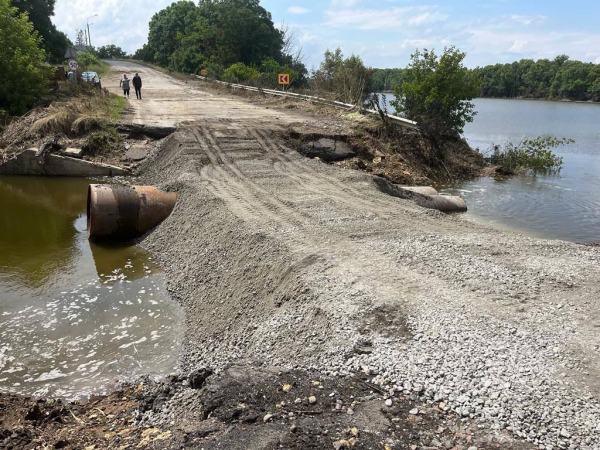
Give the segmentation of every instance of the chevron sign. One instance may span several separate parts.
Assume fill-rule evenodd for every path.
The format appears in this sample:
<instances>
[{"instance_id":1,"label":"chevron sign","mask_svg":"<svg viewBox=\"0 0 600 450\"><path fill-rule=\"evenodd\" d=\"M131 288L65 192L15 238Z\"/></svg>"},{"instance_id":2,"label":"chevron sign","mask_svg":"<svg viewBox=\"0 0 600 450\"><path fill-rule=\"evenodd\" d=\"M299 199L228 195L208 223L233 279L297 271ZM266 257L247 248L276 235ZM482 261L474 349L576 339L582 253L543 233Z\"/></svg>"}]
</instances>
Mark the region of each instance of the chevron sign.
<instances>
[{"instance_id":1,"label":"chevron sign","mask_svg":"<svg viewBox=\"0 0 600 450\"><path fill-rule=\"evenodd\" d=\"M279 74L278 77L278 81L280 85L289 85L290 83L290 75L288 74Z\"/></svg>"}]
</instances>

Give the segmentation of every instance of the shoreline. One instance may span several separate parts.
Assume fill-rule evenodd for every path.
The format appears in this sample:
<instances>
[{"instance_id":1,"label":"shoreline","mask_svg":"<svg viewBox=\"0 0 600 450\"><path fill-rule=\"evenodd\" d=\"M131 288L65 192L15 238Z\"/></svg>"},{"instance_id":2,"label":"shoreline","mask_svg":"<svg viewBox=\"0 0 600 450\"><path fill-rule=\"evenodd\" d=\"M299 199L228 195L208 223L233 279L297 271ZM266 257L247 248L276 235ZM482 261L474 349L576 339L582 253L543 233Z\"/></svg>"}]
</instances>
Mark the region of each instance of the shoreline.
<instances>
[{"instance_id":1,"label":"shoreline","mask_svg":"<svg viewBox=\"0 0 600 450\"><path fill-rule=\"evenodd\" d=\"M477 97L473 100L482 99L510 100L518 100L541 101L549 102L568 103L591 104L600 106L600 102L595 102L591 100L586 101L582 100L572 100L564 98L558 99L550 98L522 97ZM383 94L387 95L389 94L394 95L394 91L383 91L379 92L373 92L376 94Z\"/></svg>"}]
</instances>

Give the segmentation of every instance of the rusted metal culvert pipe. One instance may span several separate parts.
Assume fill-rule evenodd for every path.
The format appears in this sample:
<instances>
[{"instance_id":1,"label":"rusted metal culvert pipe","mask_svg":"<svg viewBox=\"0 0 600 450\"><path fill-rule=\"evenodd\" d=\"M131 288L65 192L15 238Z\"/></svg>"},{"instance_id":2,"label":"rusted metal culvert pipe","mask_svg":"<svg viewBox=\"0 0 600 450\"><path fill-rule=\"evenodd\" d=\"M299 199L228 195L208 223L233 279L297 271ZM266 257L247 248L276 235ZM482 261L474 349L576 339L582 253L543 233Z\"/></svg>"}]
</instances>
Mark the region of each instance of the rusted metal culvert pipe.
<instances>
[{"instance_id":1,"label":"rusted metal culvert pipe","mask_svg":"<svg viewBox=\"0 0 600 450\"><path fill-rule=\"evenodd\" d=\"M165 192L149 186L101 185L93 184L88 187L87 206L87 218L88 238L102 240L125 240L134 238L142 235L156 226L166 219L174 209L177 199L177 194Z\"/></svg>"}]
</instances>

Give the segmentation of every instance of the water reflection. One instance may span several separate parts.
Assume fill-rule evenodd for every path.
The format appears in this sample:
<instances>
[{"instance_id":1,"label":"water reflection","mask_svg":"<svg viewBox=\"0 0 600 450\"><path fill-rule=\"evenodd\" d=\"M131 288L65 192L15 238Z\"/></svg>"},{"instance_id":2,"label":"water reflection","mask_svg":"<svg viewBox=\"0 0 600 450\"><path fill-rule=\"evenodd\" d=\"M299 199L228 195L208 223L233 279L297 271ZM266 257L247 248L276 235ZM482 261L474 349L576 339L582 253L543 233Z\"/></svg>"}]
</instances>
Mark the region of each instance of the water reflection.
<instances>
[{"instance_id":1,"label":"water reflection","mask_svg":"<svg viewBox=\"0 0 600 450\"><path fill-rule=\"evenodd\" d=\"M174 371L181 334L182 315L179 308L166 294L160 268L143 250L135 246L108 247L89 243L87 237L85 211L86 196L89 180L60 178L14 177L1 176L0 181L0 318L0 389L31 395L50 395L73 399L110 390L118 379L140 374L163 375Z\"/></svg>"}]
</instances>

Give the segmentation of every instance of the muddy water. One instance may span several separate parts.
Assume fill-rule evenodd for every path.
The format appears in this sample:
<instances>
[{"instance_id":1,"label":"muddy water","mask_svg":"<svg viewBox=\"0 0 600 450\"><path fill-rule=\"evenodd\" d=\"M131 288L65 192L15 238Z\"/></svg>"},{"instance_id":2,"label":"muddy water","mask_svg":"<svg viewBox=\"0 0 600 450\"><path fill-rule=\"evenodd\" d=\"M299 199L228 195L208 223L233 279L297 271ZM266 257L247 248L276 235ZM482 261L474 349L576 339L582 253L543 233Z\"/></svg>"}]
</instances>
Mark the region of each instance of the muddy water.
<instances>
[{"instance_id":1,"label":"muddy water","mask_svg":"<svg viewBox=\"0 0 600 450\"><path fill-rule=\"evenodd\" d=\"M38 396L56 396L70 399L81 398L111 390L117 381L143 374L159 376L174 372L182 329L182 313L177 304L166 295L163 275L150 256L136 246L104 247L92 244L87 239L85 210L86 190L90 180L78 179L1 176L0 181L0 390Z\"/></svg>"}]
</instances>

